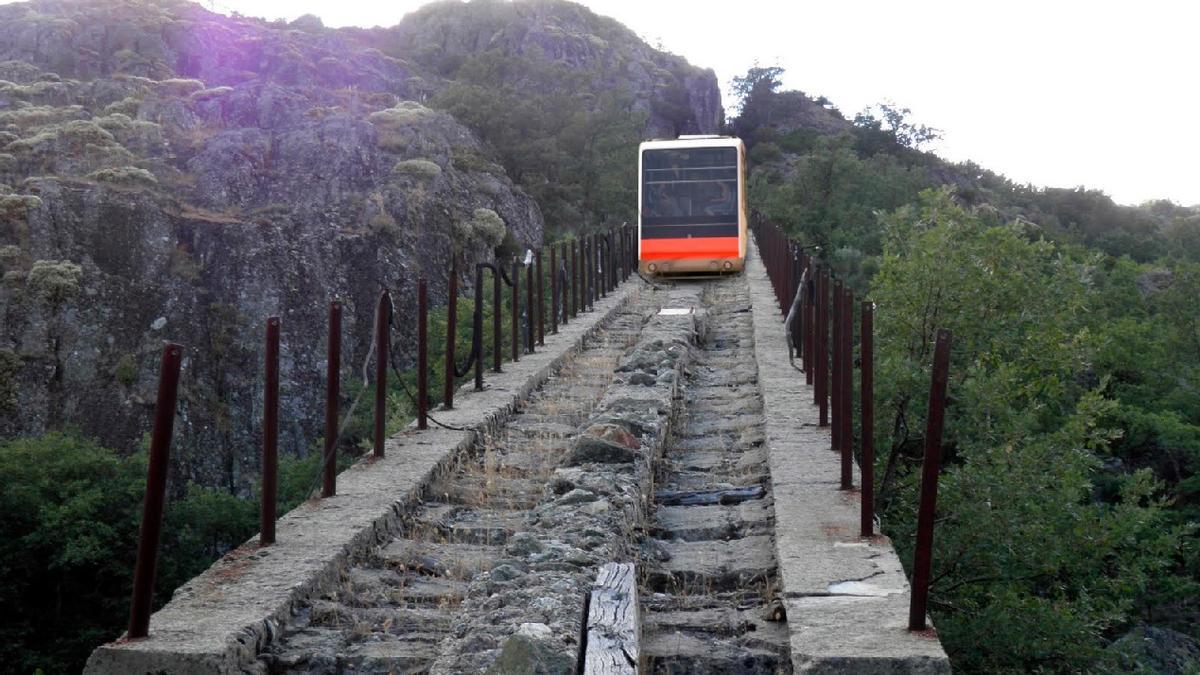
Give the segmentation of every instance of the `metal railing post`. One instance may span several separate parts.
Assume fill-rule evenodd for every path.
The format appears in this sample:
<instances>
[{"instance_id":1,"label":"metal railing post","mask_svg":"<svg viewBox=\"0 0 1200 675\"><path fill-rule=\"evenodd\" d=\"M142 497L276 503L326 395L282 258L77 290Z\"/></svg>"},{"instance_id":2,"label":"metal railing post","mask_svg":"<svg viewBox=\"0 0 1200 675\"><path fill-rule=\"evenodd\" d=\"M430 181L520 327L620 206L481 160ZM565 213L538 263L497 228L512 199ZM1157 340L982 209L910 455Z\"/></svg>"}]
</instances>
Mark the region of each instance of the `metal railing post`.
<instances>
[{"instance_id":1,"label":"metal railing post","mask_svg":"<svg viewBox=\"0 0 1200 675\"><path fill-rule=\"evenodd\" d=\"M828 270L823 268L820 273L820 280L818 292L818 300L816 370L815 395L819 409L819 426L823 427L829 425L829 399L828 395L829 375L829 275Z\"/></svg>"},{"instance_id":2,"label":"metal railing post","mask_svg":"<svg viewBox=\"0 0 1200 675\"><path fill-rule=\"evenodd\" d=\"M342 307L340 301L335 300L330 303L329 320L329 332L327 350L327 376L323 481L321 495L324 499L336 495L336 471L338 423L340 386L340 359Z\"/></svg>"},{"instance_id":3,"label":"metal railing post","mask_svg":"<svg viewBox=\"0 0 1200 675\"><path fill-rule=\"evenodd\" d=\"M163 516L170 448L176 407L179 377L182 360L182 345L168 342L163 345L154 423L151 438L146 488L134 574L128 638L142 638L147 636L152 605L154 583Z\"/></svg>"},{"instance_id":4,"label":"metal railing post","mask_svg":"<svg viewBox=\"0 0 1200 675\"><path fill-rule=\"evenodd\" d=\"M557 259L557 249L554 245L550 245L550 267L551 305L551 334L558 334L559 310L559 279Z\"/></svg>"},{"instance_id":5,"label":"metal railing post","mask_svg":"<svg viewBox=\"0 0 1200 675\"><path fill-rule=\"evenodd\" d=\"M840 451L841 416L842 412L840 408L842 401L840 394L841 382L841 326L842 285L840 280L834 279L832 290L832 298L830 306L831 314L831 357L832 369L830 381L830 398L831 450Z\"/></svg>"},{"instance_id":6,"label":"metal railing post","mask_svg":"<svg viewBox=\"0 0 1200 675\"><path fill-rule=\"evenodd\" d=\"M483 389L483 347L482 343L483 323L483 272L485 265L480 263L476 265L475 293L473 318L472 352L475 357L475 382L474 387L477 392Z\"/></svg>"},{"instance_id":7,"label":"metal railing post","mask_svg":"<svg viewBox=\"0 0 1200 675\"><path fill-rule=\"evenodd\" d=\"M537 314L538 338L538 345L544 346L545 330L545 324L544 317L545 313L544 296L544 281L542 261L542 251L539 247L535 260L536 264L537 290L536 296L537 298L536 306Z\"/></svg>"},{"instance_id":8,"label":"metal railing post","mask_svg":"<svg viewBox=\"0 0 1200 675\"><path fill-rule=\"evenodd\" d=\"M266 322L266 334L264 378L263 438L262 457L262 481L260 515L260 546L265 546L275 543L275 525L277 505L279 377L280 320L278 316L269 316Z\"/></svg>"},{"instance_id":9,"label":"metal railing post","mask_svg":"<svg viewBox=\"0 0 1200 675\"><path fill-rule=\"evenodd\" d=\"M418 282L417 341L417 398L418 408L417 412L418 430L424 430L428 428L427 414L428 402L428 380L427 373L428 365L427 310L427 281L423 278L419 278ZM383 451L381 446L377 454L382 457ZM386 382L386 372L384 376Z\"/></svg>"},{"instance_id":10,"label":"metal railing post","mask_svg":"<svg viewBox=\"0 0 1200 675\"><path fill-rule=\"evenodd\" d=\"M526 265L525 280L525 310L524 314L525 318L525 353L530 354L535 352L535 310L533 301L534 297L534 282L533 278L534 266L532 260L529 265Z\"/></svg>"},{"instance_id":11,"label":"metal railing post","mask_svg":"<svg viewBox=\"0 0 1200 675\"><path fill-rule=\"evenodd\" d=\"M501 285L502 281L500 273L500 263L497 261L493 270L493 372L502 372L501 362L502 358L502 337L501 332L502 310Z\"/></svg>"},{"instance_id":12,"label":"metal railing post","mask_svg":"<svg viewBox=\"0 0 1200 675\"><path fill-rule=\"evenodd\" d=\"M912 588L908 627L912 632L926 629L927 604L931 572L933 533L945 407L945 398L948 376L949 358L952 336L948 330L940 329L937 334L929 399L916 538L913 567Z\"/></svg>"},{"instance_id":13,"label":"metal railing post","mask_svg":"<svg viewBox=\"0 0 1200 675\"><path fill-rule=\"evenodd\" d=\"M852 417L853 413L853 382L852 378L853 366L853 318L854 298L853 291L848 287L844 287L842 319L843 327L841 331L843 343L842 350L842 375L843 379L840 389L843 399L842 406L842 429L840 433L841 443L841 489L848 490L852 488L853 439Z\"/></svg>"},{"instance_id":14,"label":"metal railing post","mask_svg":"<svg viewBox=\"0 0 1200 675\"><path fill-rule=\"evenodd\" d=\"M860 366L861 370L860 405L861 446L860 457L861 489L861 535L865 537L873 536L874 510L874 471L873 370L873 304L864 298L861 304L861 339Z\"/></svg>"},{"instance_id":15,"label":"metal railing post","mask_svg":"<svg viewBox=\"0 0 1200 675\"><path fill-rule=\"evenodd\" d=\"M810 385L814 384L814 354L816 335L816 317L815 304L816 294L815 290L817 282L815 278L816 268L813 258L810 256L806 258L806 268L808 275L805 291L804 320L803 365L805 372L806 384Z\"/></svg>"},{"instance_id":16,"label":"metal railing post","mask_svg":"<svg viewBox=\"0 0 1200 675\"><path fill-rule=\"evenodd\" d=\"M580 310L582 294L580 287L579 250L581 244L580 240L576 239L568 243L571 253L571 303L571 318L575 318Z\"/></svg>"},{"instance_id":17,"label":"metal railing post","mask_svg":"<svg viewBox=\"0 0 1200 675\"><path fill-rule=\"evenodd\" d=\"M452 263L449 282L447 318L447 339L445 347L445 372L443 398L443 407L448 410L453 408L453 395L456 382L455 369L455 358L458 288L457 280L456 265Z\"/></svg>"},{"instance_id":18,"label":"metal railing post","mask_svg":"<svg viewBox=\"0 0 1200 675\"><path fill-rule=\"evenodd\" d=\"M374 457L383 458L386 430L387 368L389 345L389 333L391 298L386 288L381 294L378 302L376 316L376 374L374 412Z\"/></svg>"},{"instance_id":19,"label":"metal railing post","mask_svg":"<svg viewBox=\"0 0 1200 675\"><path fill-rule=\"evenodd\" d=\"M514 259L511 263L512 286L511 297L511 356L514 363L519 361L520 346L522 341L519 328L520 306L520 295L519 284L520 280L519 265L518 261Z\"/></svg>"}]
</instances>

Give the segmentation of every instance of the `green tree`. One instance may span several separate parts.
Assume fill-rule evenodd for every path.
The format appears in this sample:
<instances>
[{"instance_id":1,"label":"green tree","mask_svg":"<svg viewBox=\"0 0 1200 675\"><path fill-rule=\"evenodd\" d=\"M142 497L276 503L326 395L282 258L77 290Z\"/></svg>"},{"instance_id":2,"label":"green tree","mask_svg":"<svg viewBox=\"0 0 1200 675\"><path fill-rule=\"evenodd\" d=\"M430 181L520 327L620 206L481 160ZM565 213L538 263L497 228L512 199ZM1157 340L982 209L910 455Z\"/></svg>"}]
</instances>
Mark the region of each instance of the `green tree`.
<instances>
[{"instance_id":1,"label":"green tree","mask_svg":"<svg viewBox=\"0 0 1200 675\"><path fill-rule=\"evenodd\" d=\"M1137 600L1171 569L1179 554L1184 530L1170 525L1154 477L1146 470L1112 477L1114 490L1107 501L1092 498L1102 459L1118 433L1106 425L1118 404L1104 397L1105 381L1089 386L1075 377L1088 364L1087 291L1079 266L1047 241L1028 238L1020 224L996 226L955 204L947 191L935 191L884 219L884 257L871 289L878 306L878 410L887 411L887 424L878 429L880 493L886 528L905 560L911 557L922 428L932 340L937 329L949 328L955 335L931 595L935 624L957 667L966 671L1091 670L1106 662L1105 637L1133 620Z\"/></svg>"}]
</instances>

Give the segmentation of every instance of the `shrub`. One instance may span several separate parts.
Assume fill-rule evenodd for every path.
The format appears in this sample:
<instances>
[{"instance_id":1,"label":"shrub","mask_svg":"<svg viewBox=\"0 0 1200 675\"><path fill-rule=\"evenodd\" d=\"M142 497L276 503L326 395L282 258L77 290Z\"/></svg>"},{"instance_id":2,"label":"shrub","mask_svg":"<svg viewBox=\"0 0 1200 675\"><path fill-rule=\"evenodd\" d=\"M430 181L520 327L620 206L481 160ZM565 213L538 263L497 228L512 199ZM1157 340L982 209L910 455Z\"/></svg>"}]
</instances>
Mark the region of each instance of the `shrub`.
<instances>
[{"instance_id":1,"label":"shrub","mask_svg":"<svg viewBox=\"0 0 1200 675\"><path fill-rule=\"evenodd\" d=\"M129 96L106 106L102 111L106 114L122 113L131 117L136 115L141 102L139 98Z\"/></svg>"},{"instance_id":2,"label":"shrub","mask_svg":"<svg viewBox=\"0 0 1200 675\"><path fill-rule=\"evenodd\" d=\"M402 132L407 128L433 117L436 113L418 103L410 101L404 101L394 107L374 112L367 116L367 120L377 128L377 142L382 148L399 149L406 145L404 136Z\"/></svg>"},{"instance_id":3,"label":"shrub","mask_svg":"<svg viewBox=\"0 0 1200 675\"><path fill-rule=\"evenodd\" d=\"M167 95L185 97L202 90L206 88L204 84L201 80L191 79L174 78L156 82L153 84L157 93Z\"/></svg>"},{"instance_id":4,"label":"shrub","mask_svg":"<svg viewBox=\"0 0 1200 675\"><path fill-rule=\"evenodd\" d=\"M22 365L22 358L9 348L0 348L0 410L14 410L17 405L19 392L18 388L17 377Z\"/></svg>"},{"instance_id":5,"label":"shrub","mask_svg":"<svg viewBox=\"0 0 1200 675\"><path fill-rule=\"evenodd\" d=\"M42 201L39 197L32 195L0 195L0 221L9 220L13 221L26 219L29 210L35 209L41 206Z\"/></svg>"},{"instance_id":6,"label":"shrub","mask_svg":"<svg viewBox=\"0 0 1200 675\"><path fill-rule=\"evenodd\" d=\"M143 168L132 166L122 166L99 169L87 175L89 179L120 185L131 186L156 186L158 181L154 174Z\"/></svg>"},{"instance_id":7,"label":"shrub","mask_svg":"<svg viewBox=\"0 0 1200 675\"><path fill-rule=\"evenodd\" d=\"M455 167L461 170L504 175L504 169L484 156L476 148L464 146L457 146L452 149L451 159Z\"/></svg>"},{"instance_id":8,"label":"shrub","mask_svg":"<svg viewBox=\"0 0 1200 675\"><path fill-rule=\"evenodd\" d=\"M440 176L442 169L437 163L424 159L411 159L398 161L393 168L393 173L411 176L425 180L431 180Z\"/></svg>"},{"instance_id":9,"label":"shrub","mask_svg":"<svg viewBox=\"0 0 1200 675\"><path fill-rule=\"evenodd\" d=\"M495 211L485 208L478 208L474 210L471 220L459 221L455 227L456 238L464 244L473 240L479 241L491 248L498 246L503 242L507 231L504 221Z\"/></svg>"},{"instance_id":10,"label":"shrub","mask_svg":"<svg viewBox=\"0 0 1200 675\"><path fill-rule=\"evenodd\" d=\"M63 107L43 106L29 106L0 113L0 125L6 125L10 124L21 129L29 129L86 117L88 113L80 106L75 105Z\"/></svg>"},{"instance_id":11,"label":"shrub","mask_svg":"<svg viewBox=\"0 0 1200 675\"><path fill-rule=\"evenodd\" d=\"M388 210L382 194L375 192L368 197L366 205L368 227L372 232L385 235L395 240L400 236L402 230L396 220Z\"/></svg>"},{"instance_id":12,"label":"shrub","mask_svg":"<svg viewBox=\"0 0 1200 675\"><path fill-rule=\"evenodd\" d=\"M222 97L233 92L233 88L229 86L219 86L194 92L189 96L189 100L195 103L201 103Z\"/></svg>"},{"instance_id":13,"label":"shrub","mask_svg":"<svg viewBox=\"0 0 1200 675\"><path fill-rule=\"evenodd\" d=\"M130 354L126 354L121 356L115 365L112 372L114 377L118 382L127 387L132 385L136 381L138 373L138 366L136 358Z\"/></svg>"},{"instance_id":14,"label":"shrub","mask_svg":"<svg viewBox=\"0 0 1200 675\"><path fill-rule=\"evenodd\" d=\"M79 265L67 260L36 260L31 267L28 276L28 284L36 294L40 296L51 306L56 307L65 302L79 292L82 275L82 269Z\"/></svg>"}]
</instances>

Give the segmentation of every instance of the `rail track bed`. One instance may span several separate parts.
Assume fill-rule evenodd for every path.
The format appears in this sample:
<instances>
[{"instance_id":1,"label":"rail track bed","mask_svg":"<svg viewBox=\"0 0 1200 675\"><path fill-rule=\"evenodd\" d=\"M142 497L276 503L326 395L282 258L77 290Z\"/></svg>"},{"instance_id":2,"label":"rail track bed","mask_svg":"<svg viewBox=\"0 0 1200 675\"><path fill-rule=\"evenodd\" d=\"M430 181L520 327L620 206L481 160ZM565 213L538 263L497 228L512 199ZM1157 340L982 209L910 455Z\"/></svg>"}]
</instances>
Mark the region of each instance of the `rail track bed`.
<instances>
[{"instance_id":1,"label":"rail track bed","mask_svg":"<svg viewBox=\"0 0 1200 675\"><path fill-rule=\"evenodd\" d=\"M310 599L260 658L270 673L448 673L575 672L593 650L585 602L602 565L636 562L641 638L626 667L654 673L791 673L787 625L779 595L771 482L768 469L748 291L744 278L733 277L648 290L633 300L506 421L442 471L425 489L423 499L405 511L393 536L350 562L336 584Z\"/></svg>"},{"instance_id":2,"label":"rail track bed","mask_svg":"<svg viewBox=\"0 0 1200 675\"><path fill-rule=\"evenodd\" d=\"M652 292L640 301L633 301L540 388L498 431L485 438L425 490L425 499L405 516L401 532L346 569L341 584L309 602L282 637L261 657L271 673L381 673L480 672L496 659L501 640L522 623L545 625L574 622L565 632L579 633L580 608L535 597L521 597L519 579L530 575L561 576L563 583L574 583L581 571L601 562L588 554L589 536L603 540L601 533L582 533L574 545L563 544L546 556L548 546L528 531L538 515L537 505L562 498L553 493L553 475L580 424L586 420L608 387L619 359L637 338L654 306Z\"/></svg>"},{"instance_id":3,"label":"rail track bed","mask_svg":"<svg viewBox=\"0 0 1200 675\"><path fill-rule=\"evenodd\" d=\"M650 513L649 538L643 542L641 573L642 653L648 673L790 673L789 636L779 593L778 567L773 535L774 512L764 439L761 396L759 392L748 290L743 278L735 277L707 283L704 295L708 329L681 389L681 415L655 472L655 499Z\"/></svg>"}]
</instances>

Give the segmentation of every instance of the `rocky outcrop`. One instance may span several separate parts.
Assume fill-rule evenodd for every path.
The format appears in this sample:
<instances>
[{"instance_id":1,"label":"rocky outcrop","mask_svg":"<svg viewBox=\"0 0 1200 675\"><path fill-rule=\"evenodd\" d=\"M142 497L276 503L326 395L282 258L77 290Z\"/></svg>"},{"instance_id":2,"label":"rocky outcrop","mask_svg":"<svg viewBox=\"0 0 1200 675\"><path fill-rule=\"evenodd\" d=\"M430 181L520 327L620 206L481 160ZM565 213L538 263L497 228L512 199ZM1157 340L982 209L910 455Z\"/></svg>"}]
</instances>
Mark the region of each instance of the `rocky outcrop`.
<instances>
[{"instance_id":1,"label":"rocky outcrop","mask_svg":"<svg viewBox=\"0 0 1200 675\"><path fill-rule=\"evenodd\" d=\"M581 5L561 0L524 0L510 3L472 2L436 2L408 15L402 23L378 36L382 48L403 55L429 72L429 83L436 89L438 80L452 79L464 63L476 56L519 58L529 62L569 66L570 78L585 76L589 90L627 92L633 99L632 110L647 113L646 137L674 137L680 134L717 133L724 119L719 87L714 71L691 66L684 58L652 48L626 27L612 19L597 15ZM543 92L562 86L549 72L518 69L503 75L515 88Z\"/></svg>"},{"instance_id":2,"label":"rocky outcrop","mask_svg":"<svg viewBox=\"0 0 1200 675\"><path fill-rule=\"evenodd\" d=\"M273 28L260 22L219 17L189 4L118 2L67 5L50 2L0 6L0 58L23 58L0 63L0 305L0 435L33 434L69 425L114 447L131 449L148 430L161 340L176 340L187 348L172 477L245 489L257 468L261 323L271 313L284 318L282 443L303 455L319 433L327 301L336 296L344 301L346 378L360 368L380 287L410 289L419 275L430 277L433 303L444 299L450 257L485 258L503 241L519 247L540 243L543 223L537 204L513 184L474 135L448 115L402 99L405 69L365 47L338 65L351 75L334 77L324 70L321 54L337 49L349 38ZM396 295L399 326L410 326L414 310L410 292ZM119 30L132 18L145 22L132 32Z\"/></svg>"},{"instance_id":3,"label":"rocky outcrop","mask_svg":"<svg viewBox=\"0 0 1200 675\"><path fill-rule=\"evenodd\" d=\"M538 204L510 180L494 151L455 119L426 105L467 59L513 57L522 66L507 73L516 91L558 88L561 73L584 74L591 85L627 93L631 110L647 112L647 136L716 131L722 113L715 75L648 46L622 25L566 1L442 3L418 10L393 29L327 29L311 15L289 23L223 16L181 0L37 0L0 6L0 407L0 438L71 426L116 448L132 450L148 430L161 340L180 341L187 353L172 477L245 490L256 472L261 330L266 315L280 314L284 327L283 447L304 455L320 434L326 303L336 296L345 302L345 379L357 375L367 351L373 308L380 287L411 288L419 274L430 278L433 305L444 301L450 258L489 259L498 245L519 250L541 242L544 224ZM410 326L414 309L410 293L396 294L399 326Z\"/></svg>"}]
</instances>

